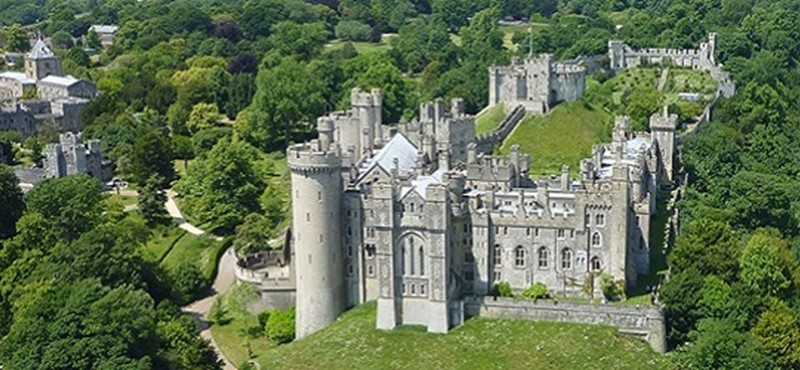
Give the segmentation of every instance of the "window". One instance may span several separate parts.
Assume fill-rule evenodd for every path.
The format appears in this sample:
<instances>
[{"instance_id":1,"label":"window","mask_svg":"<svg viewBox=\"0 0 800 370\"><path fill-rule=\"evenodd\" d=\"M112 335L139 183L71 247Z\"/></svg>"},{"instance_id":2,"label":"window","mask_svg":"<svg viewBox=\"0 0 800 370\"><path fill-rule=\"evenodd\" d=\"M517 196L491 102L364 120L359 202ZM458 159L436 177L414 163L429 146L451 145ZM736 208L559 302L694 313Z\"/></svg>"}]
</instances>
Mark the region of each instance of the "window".
<instances>
[{"instance_id":1,"label":"window","mask_svg":"<svg viewBox=\"0 0 800 370\"><path fill-rule=\"evenodd\" d=\"M526 235L529 236L531 235L531 229L529 226L526 230Z\"/></svg>"},{"instance_id":2,"label":"window","mask_svg":"<svg viewBox=\"0 0 800 370\"><path fill-rule=\"evenodd\" d=\"M420 286L420 294L423 295L425 294L425 286L426 285L422 284Z\"/></svg>"},{"instance_id":3,"label":"window","mask_svg":"<svg viewBox=\"0 0 800 370\"><path fill-rule=\"evenodd\" d=\"M590 214L586 214L585 217L585 225L588 226L589 226L591 219L591 218Z\"/></svg>"},{"instance_id":4,"label":"window","mask_svg":"<svg viewBox=\"0 0 800 370\"><path fill-rule=\"evenodd\" d=\"M424 208L424 204L420 204L419 209L419 213L423 213Z\"/></svg>"},{"instance_id":5,"label":"window","mask_svg":"<svg viewBox=\"0 0 800 370\"><path fill-rule=\"evenodd\" d=\"M349 210L348 209L346 213L348 218L351 217L351 211Z\"/></svg>"},{"instance_id":6,"label":"window","mask_svg":"<svg viewBox=\"0 0 800 370\"><path fill-rule=\"evenodd\" d=\"M592 246L595 247L600 247L601 245L601 236L599 232L594 232L592 236L591 243Z\"/></svg>"},{"instance_id":7,"label":"window","mask_svg":"<svg viewBox=\"0 0 800 370\"><path fill-rule=\"evenodd\" d=\"M503 235L507 235L508 233L508 227L503 227Z\"/></svg>"},{"instance_id":8,"label":"window","mask_svg":"<svg viewBox=\"0 0 800 370\"><path fill-rule=\"evenodd\" d=\"M414 243L414 239L412 238L408 238L407 240L408 246L408 250L410 254L409 259L410 271L410 275L414 275L415 273L415 256Z\"/></svg>"},{"instance_id":9,"label":"window","mask_svg":"<svg viewBox=\"0 0 800 370\"><path fill-rule=\"evenodd\" d=\"M411 294L416 294L416 286L415 284L411 284Z\"/></svg>"},{"instance_id":10,"label":"window","mask_svg":"<svg viewBox=\"0 0 800 370\"><path fill-rule=\"evenodd\" d=\"M419 274L424 276L425 272L425 261L424 251L422 246L420 246L419 249L418 253L419 257Z\"/></svg>"},{"instance_id":11,"label":"window","mask_svg":"<svg viewBox=\"0 0 800 370\"><path fill-rule=\"evenodd\" d=\"M321 201L322 200L322 196L321 191L318 191L317 197L318 199L318 201Z\"/></svg>"},{"instance_id":12,"label":"window","mask_svg":"<svg viewBox=\"0 0 800 370\"><path fill-rule=\"evenodd\" d=\"M605 215L603 214L597 214L595 217L595 222L596 226L604 226L605 224Z\"/></svg>"},{"instance_id":13,"label":"window","mask_svg":"<svg viewBox=\"0 0 800 370\"><path fill-rule=\"evenodd\" d=\"M306 221L309 222L310 222L310 213L306 213Z\"/></svg>"},{"instance_id":14,"label":"window","mask_svg":"<svg viewBox=\"0 0 800 370\"><path fill-rule=\"evenodd\" d=\"M348 275L353 275L354 272L353 265L349 264L348 267Z\"/></svg>"},{"instance_id":15,"label":"window","mask_svg":"<svg viewBox=\"0 0 800 370\"><path fill-rule=\"evenodd\" d=\"M403 284L402 286L402 290L403 294L406 294L406 284Z\"/></svg>"},{"instance_id":16,"label":"window","mask_svg":"<svg viewBox=\"0 0 800 370\"><path fill-rule=\"evenodd\" d=\"M375 229L373 227L369 227L367 230L367 237L372 238L376 237L375 236Z\"/></svg>"},{"instance_id":17,"label":"window","mask_svg":"<svg viewBox=\"0 0 800 370\"><path fill-rule=\"evenodd\" d=\"M567 248L562 250L561 256L562 264L562 269L571 269L572 267L572 261L573 255L571 250Z\"/></svg>"},{"instance_id":18,"label":"window","mask_svg":"<svg viewBox=\"0 0 800 370\"><path fill-rule=\"evenodd\" d=\"M495 234L498 235L499 235L500 231L500 230L499 226L496 226L495 229Z\"/></svg>"},{"instance_id":19,"label":"window","mask_svg":"<svg viewBox=\"0 0 800 370\"><path fill-rule=\"evenodd\" d=\"M370 276L374 276L374 269L372 265L371 265L369 266L368 267L368 275Z\"/></svg>"},{"instance_id":20,"label":"window","mask_svg":"<svg viewBox=\"0 0 800 370\"><path fill-rule=\"evenodd\" d=\"M539 228L535 228L534 231L534 235L535 237L539 237Z\"/></svg>"},{"instance_id":21,"label":"window","mask_svg":"<svg viewBox=\"0 0 800 370\"><path fill-rule=\"evenodd\" d=\"M350 236L352 235L352 230L351 226L348 226L347 229L347 235Z\"/></svg>"},{"instance_id":22,"label":"window","mask_svg":"<svg viewBox=\"0 0 800 370\"><path fill-rule=\"evenodd\" d=\"M545 247L541 247L538 251L538 267L541 268L548 268L548 252L546 248Z\"/></svg>"},{"instance_id":23,"label":"window","mask_svg":"<svg viewBox=\"0 0 800 370\"><path fill-rule=\"evenodd\" d=\"M497 270L495 270L494 273L494 282L497 283L501 282L502 276L501 271Z\"/></svg>"},{"instance_id":24,"label":"window","mask_svg":"<svg viewBox=\"0 0 800 370\"><path fill-rule=\"evenodd\" d=\"M520 268L525 266L525 252L524 248L520 245L515 248L515 266Z\"/></svg>"},{"instance_id":25,"label":"window","mask_svg":"<svg viewBox=\"0 0 800 370\"><path fill-rule=\"evenodd\" d=\"M563 229L558 229L557 232L557 238L562 239L566 238L565 237L565 230Z\"/></svg>"},{"instance_id":26,"label":"window","mask_svg":"<svg viewBox=\"0 0 800 370\"><path fill-rule=\"evenodd\" d=\"M375 254L376 249L374 244L366 244L365 250L366 248L366 254L367 258L372 258L376 255Z\"/></svg>"},{"instance_id":27,"label":"window","mask_svg":"<svg viewBox=\"0 0 800 370\"><path fill-rule=\"evenodd\" d=\"M502 247L498 244L494 246L494 255L495 265L497 266L501 266L502 264L502 256L503 252Z\"/></svg>"},{"instance_id":28,"label":"window","mask_svg":"<svg viewBox=\"0 0 800 370\"><path fill-rule=\"evenodd\" d=\"M409 204L409 210L410 212L414 212L415 210L415 205L413 202Z\"/></svg>"},{"instance_id":29,"label":"window","mask_svg":"<svg viewBox=\"0 0 800 370\"><path fill-rule=\"evenodd\" d=\"M600 271L602 267L602 266L601 262L599 258L595 256L590 260L590 265L591 271Z\"/></svg>"}]
</instances>

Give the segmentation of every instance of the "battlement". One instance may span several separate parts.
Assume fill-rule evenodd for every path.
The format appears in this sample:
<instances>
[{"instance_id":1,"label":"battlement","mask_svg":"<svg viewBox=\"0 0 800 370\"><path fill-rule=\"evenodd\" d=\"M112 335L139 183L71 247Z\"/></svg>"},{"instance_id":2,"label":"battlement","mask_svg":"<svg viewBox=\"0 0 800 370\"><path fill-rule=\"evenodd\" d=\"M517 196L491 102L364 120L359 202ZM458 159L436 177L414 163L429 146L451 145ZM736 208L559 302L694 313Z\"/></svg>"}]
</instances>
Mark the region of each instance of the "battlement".
<instances>
[{"instance_id":1,"label":"battlement","mask_svg":"<svg viewBox=\"0 0 800 370\"><path fill-rule=\"evenodd\" d=\"M649 125L651 131L656 130L675 130L678 125L678 115L673 113L669 113L667 106L663 106L663 111L658 113L654 113L650 118Z\"/></svg>"},{"instance_id":2,"label":"battlement","mask_svg":"<svg viewBox=\"0 0 800 370\"><path fill-rule=\"evenodd\" d=\"M351 106L356 107L380 107L382 104L382 95L381 90L377 88L373 88L370 92L362 92L359 88L355 88L351 90Z\"/></svg>"},{"instance_id":3,"label":"battlement","mask_svg":"<svg viewBox=\"0 0 800 370\"><path fill-rule=\"evenodd\" d=\"M59 135L59 142L64 146L73 146L78 145L83 143L82 137L82 133L77 133L67 132Z\"/></svg>"},{"instance_id":4,"label":"battlement","mask_svg":"<svg viewBox=\"0 0 800 370\"><path fill-rule=\"evenodd\" d=\"M321 143L316 139L306 143L290 146L287 150L287 159L290 167L293 171L298 170L338 170L342 164L342 158L339 146L334 143L328 150L323 150Z\"/></svg>"}]
</instances>

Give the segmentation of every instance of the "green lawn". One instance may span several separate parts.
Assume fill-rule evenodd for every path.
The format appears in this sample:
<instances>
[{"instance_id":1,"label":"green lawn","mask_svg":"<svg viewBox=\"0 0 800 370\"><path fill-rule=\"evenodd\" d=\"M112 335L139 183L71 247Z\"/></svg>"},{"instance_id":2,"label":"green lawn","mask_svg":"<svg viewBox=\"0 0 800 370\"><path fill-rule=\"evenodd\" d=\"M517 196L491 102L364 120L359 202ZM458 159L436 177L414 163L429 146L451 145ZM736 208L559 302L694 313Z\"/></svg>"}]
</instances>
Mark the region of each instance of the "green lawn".
<instances>
[{"instance_id":1,"label":"green lawn","mask_svg":"<svg viewBox=\"0 0 800 370\"><path fill-rule=\"evenodd\" d=\"M123 208L127 206L137 204L138 200L138 197L132 196L124 196L111 193L106 200L109 204L119 205L123 207Z\"/></svg>"},{"instance_id":2,"label":"green lawn","mask_svg":"<svg viewBox=\"0 0 800 370\"><path fill-rule=\"evenodd\" d=\"M532 116L524 119L505 141L500 150L502 154L508 155L511 145L520 144L521 152L531 156L531 176L536 179L540 175L548 175L560 173L562 165L570 165L570 171L574 176L579 170L578 166L581 159L591 156L592 145L610 140L610 129L613 120L612 116L601 108L582 102L573 102L558 105L549 114L542 116Z\"/></svg>"},{"instance_id":3,"label":"green lawn","mask_svg":"<svg viewBox=\"0 0 800 370\"><path fill-rule=\"evenodd\" d=\"M501 103L497 105L486 110L481 114L476 117L476 134L486 133L496 129L505 117L504 105L505 104Z\"/></svg>"},{"instance_id":4,"label":"green lawn","mask_svg":"<svg viewBox=\"0 0 800 370\"><path fill-rule=\"evenodd\" d=\"M248 299L256 298L255 293L249 285L237 285L234 289L222 296L218 302L227 312L226 319L230 320L223 325L214 322L211 327L211 332L215 342L228 359L235 365L240 365L251 358L262 355L273 346L264 334L256 316L251 314L244 309L244 304ZM251 333L258 335L249 335Z\"/></svg>"},{"instance_id":5,"label":"green lawn","mask_svg":"<svg viewBox=\"0 0 800 370\"><path fill-rule=\"evenodd\" d=\"M619 334L615 328L601 326L475 318L445 334L430 334L413 328L390 331L375 330L375 303L371 302L357 307L347 312L330 327L301 340L267 350L258 360L264 369L569 369L663 369L669 367L668 358L653 352L645 342Z\"/></svg>"},{"instance_id":6,"label":"green lawn","mask_svg":"<svg viewBox=\"0 0 800 370\"><path fill-rule=\"evenodd\" d=\"M175 225L171 223L169 226L160 226L156 227L151 230L153 234L149 239L142 251L143 257L149 260L159 262L166 257L166 253L170 251L170 249L186 232Z\"/></svg>"},{"instance_id":7,"label":"green lawn","mask_svg":"<svg viewBox=\"0 0 800 370\"><path fill-rule=\"evenodd\" d=\"M379 43L365 42L352 42L355 48L359 54L368 54L380 52L388 51L391 47L387 40L384 40ZM326 50L338 50L342 48L346 42L338 39L335 39L326 45Z\"/></svg>"},{"instance_id":8,"label":"green lawn","mask_svg":"<svg viewBox=\"0 0 800 370\"><path fill-rule=\"evenodd\" d=\"M172 268L185 261L197 264L208 278L212 277L216 264L214 260L218 254L219 250L223 246L222 242L217 241L205 236L196 236L186 232L174 245L162 262L163 265L168 269Z\"/></svg>"}]
</instances>

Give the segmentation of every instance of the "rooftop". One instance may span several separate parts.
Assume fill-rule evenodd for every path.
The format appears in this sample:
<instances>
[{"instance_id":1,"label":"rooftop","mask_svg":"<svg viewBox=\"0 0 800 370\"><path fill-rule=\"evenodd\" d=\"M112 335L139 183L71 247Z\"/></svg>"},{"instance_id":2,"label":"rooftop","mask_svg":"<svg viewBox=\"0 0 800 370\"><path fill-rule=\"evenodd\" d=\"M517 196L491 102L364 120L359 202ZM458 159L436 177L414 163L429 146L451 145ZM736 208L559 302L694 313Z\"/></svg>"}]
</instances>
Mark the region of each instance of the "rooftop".
<instances>
[{"instance_id":1,"label":"rooftop","mask_svg":"<svg viewBox=\"0 0 800 370\"><path fill-rule=\"evenodd\" d=\"M398 162L399 172L408 172L414 168L417 156L417 148L401 133L397 133L392 138L384 147L372 154L375 154L366 160L358 171L362 175L372 170L375 166L379 166L388 173L391 173L394 159L397 158Z\"/></svg>"},{"instance_id":2,"label":"rooftop","mask_svg":"<svg viewBox=\"0 0 800 370\"><path fill-rule=\"evenodd\" d=\"M40 80L40 83L55 85L65 87L67 87L81 81L72 76L56 76L50 75Z\"/></svg>"},{"instance_id":3,"label":"rooftop","mask_svg":"<svg viewBox=\"0 0 800 370\"><path fill-rule=\"evenodd\" d=\"M30 84L35 83L35 80L29 78L24 72L7 71L0 73L0 78L8 79L17 81L23 84Z\"/></svg>"},{"instance_id":4,"label":"rooftop","mask_svg":"<svg viewBox=\"0 0 800 370\"><path fill-rule=\"evenodd\" d=\"M34 59L51 58L55 57L55 56L51 49L46 45L42 39L39 39L34 45L29 53L25 54L27 59Z\"/></svg>"},{"instance_id":5,"label":"rooftop","mask_svg":"<svg viewBox=\"0 0 800 370\"><path fill-rule=\"evenodd\" d=\"M102 25L93 25L90 27L90 31L94 31L99 34L106 33L114 33L118 30L118 26L114 25L104 25L100 24Z\"/></svg>"}]
</instances>

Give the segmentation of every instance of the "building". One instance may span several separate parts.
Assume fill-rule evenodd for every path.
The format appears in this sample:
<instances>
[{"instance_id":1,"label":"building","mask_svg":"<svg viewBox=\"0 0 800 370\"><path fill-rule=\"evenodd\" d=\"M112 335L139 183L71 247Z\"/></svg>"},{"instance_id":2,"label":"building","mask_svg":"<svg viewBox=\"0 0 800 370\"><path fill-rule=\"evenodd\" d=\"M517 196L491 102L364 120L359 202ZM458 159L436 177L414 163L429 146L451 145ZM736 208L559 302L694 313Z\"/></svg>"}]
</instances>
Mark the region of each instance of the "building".
<instances>
[{"instance_id":1,"label":"building","mask_svg":"<svg viewBox=\"0 0 800 370\"><path fill-rule=\"evenodd\" d=\"M89 27L89 32L93 32L97 33L101 41L101 45L105 48L112 46L113 42L114 36L118 29L118 26L114 25L104 25L93 25Z\"/></svg>"},{"instance_id":2,"label":"building","mask_svg":"<svg viewBox=\"0 0 800 370\"><path fill-rule=\"evenodd\" d=\"M82 133L77 133L68 132L60 135L59 142L46 145L44 152L44 164L42 168L28 168L16 167L15 172L23 189L28 190L40 181L50 178L58 178L78 174L84 174L94 177L103 182L109 181L112 176L112 163L102 160L101 149L101 144L99 140L90 140L85 144L83 140Z\"/></svg>"},{"instance_id":3,"label":"building","mask_svg":"<svg viewBox=\"0 0 800 370\"><path fill-rule=\"evenodd\" d=\"M489 106L505 103L506 109L511 109L522 104L527 113L542 114L546 113L557 103L579 100L585 89L586 69L576 61L554 62L552 55L544 54L537 57L530 55L521 62L515 58L510 66L493 66L489 68Z\"/></svg>"},{"instance_id":4,"label":"building","mask_svg":"<svg viewBox=\"0 0 800 370\"><path fill-rule=\"evenodd\" d=\"M535 180L528 177L530 159L514 148L508 158L479 153L474 142L475 118L465 114L461 100L455 99L448 111L441 100L421 105L420 120L405 124L380 126L381 94L376 90L365 92L354 90L351 96L352 110L332 113L317 120L318 139L288 147L287 154L292 179L293 248L290 260L296 283L297 337L302 338L332 323L344 309L369 300L377 300L377 328L390 329L403 324L425 325L430 332L445 332L465 319L464 300L490 295L494 284L505 281L518 291L540 281L558 295L581 295L587 277L607 273L629 287L650 270L648 236L651 216L655 213L659 185L671 182L677 116L665 112L651 117L651 133L633 133L628 117L617 117L611 143L595 145L592 156L580 162L580 177L572 178L566 166L559 176Z\"/></svg>"},{"instance_id":5,"label":"building","mask_svg":"<svg viewBox=\"0 0 800 370\"><path fill-rule=\"evenodd\" d=\"M9 71L0 73L0 99L4 103L0 115L0 131L18 131L24 136L34 135L39 126L51 121L62 133L79 131L83 128L80 117L83 108L89 101L97 96L96 86L92 82L78 79L72 76L64 76L59 59L40 38L25 56L25 73Z\"/></svg>"}]
</instances>

